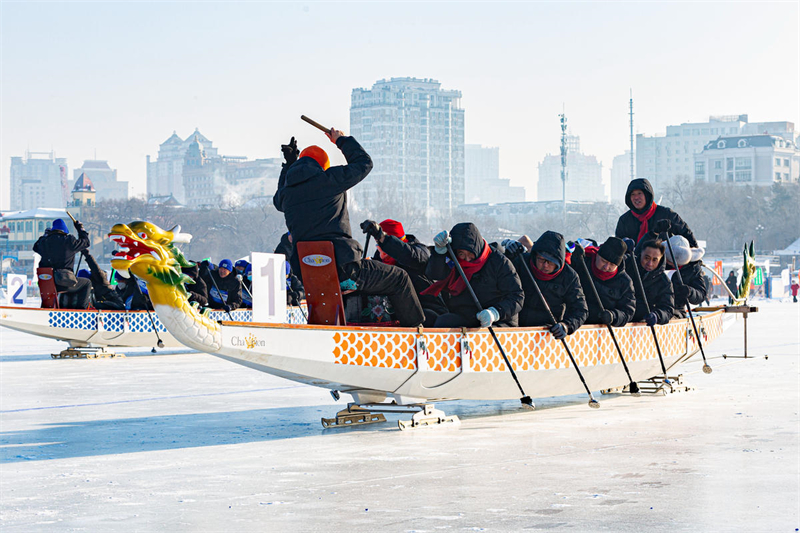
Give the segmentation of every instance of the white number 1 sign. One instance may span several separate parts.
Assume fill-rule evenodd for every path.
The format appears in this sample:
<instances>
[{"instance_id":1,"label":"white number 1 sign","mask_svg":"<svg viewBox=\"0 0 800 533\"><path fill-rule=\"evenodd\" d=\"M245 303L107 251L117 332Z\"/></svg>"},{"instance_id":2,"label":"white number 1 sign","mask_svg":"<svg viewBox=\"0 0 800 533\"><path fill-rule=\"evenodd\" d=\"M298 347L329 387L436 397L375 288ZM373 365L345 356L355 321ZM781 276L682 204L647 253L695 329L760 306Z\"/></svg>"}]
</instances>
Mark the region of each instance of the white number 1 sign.
<instances>
[{"instance_id":1,"label":"white number 1 sign","mask_svg":"<svg viewBox=\"0 0 800 533\"><path fill-rule=\"evenodd\" d=\"M285 322L286 308L286 279L285 260L282 254L252 252L251 257L252 270L253 322L281 323Z\"/></svg>"}]
</instances>

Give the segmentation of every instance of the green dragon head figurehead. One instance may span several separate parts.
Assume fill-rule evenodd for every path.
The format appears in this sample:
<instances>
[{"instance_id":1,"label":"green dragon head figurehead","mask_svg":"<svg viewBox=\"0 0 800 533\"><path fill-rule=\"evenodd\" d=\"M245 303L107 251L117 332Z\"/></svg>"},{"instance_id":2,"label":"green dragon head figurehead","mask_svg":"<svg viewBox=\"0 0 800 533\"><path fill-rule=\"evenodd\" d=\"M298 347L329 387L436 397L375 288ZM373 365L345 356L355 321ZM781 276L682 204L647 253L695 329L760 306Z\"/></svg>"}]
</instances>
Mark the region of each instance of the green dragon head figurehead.
<instances>
[{"instance_id":1,"label":"green dragon head figurehead","mask_svg":"<svg viewBox=\"0 0 800 533\"><path fill-rule=\"evenodd\" d=\"M144 221L135 221L128 224L115 224L108 235L110 240L116 243L118 249L110 264L117 270L129 270L132 274L146 282L152 299L155 304L160 292L177 290L181 295L187 295L183 283L194 282L181 271L181 267L193 266L173 243L188 243L191 239L191 235L180 232L180 225L166 231L154 224Z\"/></svg>"}]
</instances>

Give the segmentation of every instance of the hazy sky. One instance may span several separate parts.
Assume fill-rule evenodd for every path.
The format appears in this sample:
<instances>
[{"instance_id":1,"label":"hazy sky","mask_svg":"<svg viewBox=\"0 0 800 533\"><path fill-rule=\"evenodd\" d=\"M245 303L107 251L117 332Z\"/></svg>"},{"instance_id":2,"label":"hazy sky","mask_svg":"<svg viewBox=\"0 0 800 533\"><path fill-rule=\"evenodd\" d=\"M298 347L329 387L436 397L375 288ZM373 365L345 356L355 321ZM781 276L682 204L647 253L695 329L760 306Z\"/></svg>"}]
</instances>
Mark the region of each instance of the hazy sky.
<instances>
[{"instance_id":1,"label":"hazy sky","mask_svg":"<svg viewBox=\"0 0 800 533\"><path fill-rule=\"evenodd\" d=\"M110 162L135 195L146 192L145 155L157 156L158 146L176 130L183 139L197 127L227 156L279 157L279 145L295 134L302 145L326 142L320 133L298 120L300 113L347 131L351 90L385 78L406 76L434 78L446 89L460 89L466 116L466 142L500 147L501 175L528 189L528 199L534 199L538 161L559 149L558 115L565 104L571 132L580 135L584 153L597 155L608 173L613 158L629 147L628 93L633 88L636 132L663 135L666 125L706 120L710 114L749 114L751 121L789 120L800 124L799 15L798 2L630 3L604 2L492 3L180 2L12 2L0 1L0 104L1 208L8 208L9 157L54 149L58 157L67 157L70 172L95 155Z\"/></svg>"}]
</instances>

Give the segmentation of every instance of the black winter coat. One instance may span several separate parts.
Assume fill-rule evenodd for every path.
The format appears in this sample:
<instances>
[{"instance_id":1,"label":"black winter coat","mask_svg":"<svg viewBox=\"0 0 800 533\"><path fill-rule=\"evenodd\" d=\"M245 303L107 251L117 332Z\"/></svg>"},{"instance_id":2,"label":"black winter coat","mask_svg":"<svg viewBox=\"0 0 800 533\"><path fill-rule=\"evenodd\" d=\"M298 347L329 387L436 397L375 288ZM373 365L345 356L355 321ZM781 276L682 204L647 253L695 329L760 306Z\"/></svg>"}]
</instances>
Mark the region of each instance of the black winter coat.
<instances>
[{"instance_id":1,"label":"black winter coat","mask_svg":"<svg viewBox=\"0 0 800 533\"><path fill-rule=\"evenodd\" d=\"M299 260L296 253L296 243L306 241L332 241L337 265L341 269L345 264L362 259L363 251L361 246L352 236L347 205L346 191L358 184L369 174L373 165L371 158L354 138L342 136L335 143L342 150L348 165L331 167L326 171L311 157L301 158L281 172L277 191L273 199L275 207L284 214L286 225L293 237L293 250L290 262L294 273L300 277Z\"/></svg>"},{"instance_id":2,"label":"black winter coat","mask_svg":"<svg viewBox=\"0 0 800 533\"><path fill-rule=\"evenodd\" d=\"M495 325L499 327L518 326L518 314L522 308L525 297L519 277L510 260L504 256L502 252L493 247L486 262L481 269L472 276L470 283L483 309L494 307L500 316ZM461 249L471 251L478 258L483 251L483 246L488 246L475 226L469 223L456 224L451 233L453 250ZM479 311L466 287L460 294L451 297L445 288L441 295L449 311L473 320ZM442 280L450 274L451 268L446 261L446 255L434 253L428 263L425 276L432 280Z\"/></svg>"},{"instance_id":3,"label":"black winter coat","mask_svg":"<svg viewBox=\"0 0 800 533\"><path fill-rule=\"evenodd\" d=\"M552 326L552 321L531 283L532 271L531 263L535 262L536 252L545 253L559 259L564 266L560 274L551 280L535 280L544 298L557 321L566 325L568 335L574 333L588 318L588 308L578 275L570 266L565 264L565 245L563 235L548 230L535 242L530 254L526 253L514 261L520 276L525 294L524 304L519 316L519 326ZM523 270L526 266L531 272L531 277ZM524 265L518 263L524 261Z\"/></svg>"},{"instance_id":4,"label":"black winter coat","mask_svg":"<svg viewBox=\"0 0 800 533\"><path fill-rule=\"evenodd\" d=\"M280 242L276 248L273 253L285 255L287 261L291 260L293 245L289 240L289 233L287 232L281 236Z\"/></svg>"},{"instance_id":5,"label":"black winter coat","mask_svg":"<svg viewBox=\"0 0 800 533\"><path fill-rule=\"evenodd\" d=\"M680 284L677 274L673 273L672 278L673 289L676 293L675 300L674 316L680 318L686 318L686 304L699 305L705 300L708 292L708 288L705 282L702 270L702 261L694 261L680 268L680 272L683 282L688 288L688 298L684 299L680 299L677 295L676 287Z\"/></svg>"},{"instance_id":6,"label":"black winter coat","mask_svg":"<svg viewBox=\"0 0 800 533\"><path fill-rule=\"evenodd\" d=\"M423 309L429 309L439 314L447 313L447 309L441 296L425 295L419 294L433 283L426 275L426 269L432 254L429 247L418 241L415 236L407 234L405 242L395 236L387 235L379 246L386 254L396 260L396 265L408 273ZM372 259L381 261L380 254L377 250Z\"/></svg>"},{"instance_id":7,"label":"black winter coat","mask_svg":"<svg viewBox=\"0 0 800 533\"><path fill-rule=\"evenodd\" d=\"M102 310L121 310L125 308L123 303L117 291L111 286L105 273L101 268L93 256L86 249L82 253L90 270L91 274L90 280L91 282L95 308Z\"/></svg>"},{"instance_id":8,"label":"black winter coat","mask_svg":"<svg viewBox=\"0 0 800 533\"><path fill-rule=\"evenodd\" d=\"M617 274L609 280L601 280L593 276L590 281L585 275L591 275L591 259L589 255L584 255L584 264L578 266L581 284L587 294L587 302L589 314L586 324L598 324L600 311L596 299L589 283L593 282L605 310L611 311L613 317L612 326L619 327L623 326L632 320L635 312L636 304L635 294L632 280L625 271L624 261L618 268Z\"/></svg>"},{"instance_id":9,"label":"black winter coat","mask_svg":"<svg viewBox=\"0 0 800 533\"><path fill-rule=\"evenodd\" d=\"M219 275L218 270L212 271L206 268L201 268L201 276L208 289L208 306L215 309L224 309L223 302L227 304L231 310L238 309L242 304L242 295L241 284L233 273L223 278Z\"/></svg>"},{"instance_id":10,"label":"black winter coat","mask_svg":"<svg viewBox=\"0 0 800 533\"><path fill-rule=\"evenodd\" d=\"M144 292L144 290L140 284L137 289L138 279L132 276L126 282L125 288L120 291L118 287L119 294L126 310L154 310L150 302L149 298Z\"/></svg>"},{"instance_id":11,"label":"black winter coat","mask_svg":"<svg viewBox=\"0 0 800 533\"><path fill-rule=\"evenodd\" d=\"M632 267L631 262L635 262L636 267L639 274L650 311L657 315L657 324L667 324L673 316L674 308L674 294L672 284L665 272L665 260L664 255L656 268L652 271L645 271L641 264L639 257L629 254L625 259L630 261L627 266ZM643 322L647 312L645 301L642 297L637 283L634 282L636 298L636 310L633 318L633 322Z\"/></svg>"},{"instance_id":12,"label":"black winter coat","mask_svg":"<svg viewBox=\"0 0 800 533\"><path fill-rule=\"evenodd\" d=\"M37 253L41 256L40 267L47 267L55 269L59 269L74 270L74 258L76 254L83 250L89 249L90 241L88 233L81 228L78 232L78 238L60 231L47 230L33 245L33 251Z\"/></svg>"},{"instance_id":13,"label":"black winter coat","mask_svg":"<svg viewBox=\"0 0 800 533\"><path fill-rule=\"evenodd\" d=\"M196 262L195 265L191 267L181 267L182 272L191 278L195 283L186 283L185 287L189 294L189 302L196 302L203 307L208 306L208 292L206 283L199 273L199 267Z\"/></svg>"},{"instance_id":14,"label":"black winter coat","mask_svg":"<svg viewBox=\"0 0 800 533\"><path fill-rule=\"evenodd\" d=\"M626 193L625 202L630 210L620 215L614 236L621 238L629 238L637 243L641 222L633 215L632 211L639 213L646 212L653 203L654 193L652 186L648 180L643 178L638 178L630 182ZM649 231L643 236L642 241L657 237L653 229L656 220L668 219L671 224L670 235L683 235L689 242L691 247L698 247L698 244L690 228L682 218L668 207L658 205L653 215L648 221ZM636 210L630 200L630 195L635 190L643 190L648 202L643 210Z\"/></svg>"}]
</instances>

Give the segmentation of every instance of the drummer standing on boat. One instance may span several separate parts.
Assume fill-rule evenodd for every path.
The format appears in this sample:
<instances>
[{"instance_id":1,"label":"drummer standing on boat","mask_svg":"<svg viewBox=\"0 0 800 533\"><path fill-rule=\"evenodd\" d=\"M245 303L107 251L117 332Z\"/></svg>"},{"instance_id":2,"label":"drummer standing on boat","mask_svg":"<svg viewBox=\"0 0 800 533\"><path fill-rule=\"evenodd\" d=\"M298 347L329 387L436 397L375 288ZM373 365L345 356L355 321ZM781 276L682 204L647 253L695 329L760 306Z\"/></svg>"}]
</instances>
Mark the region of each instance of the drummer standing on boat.
<instances>
[{"instance_id":1,"label":"drummer standing on boat","mask_svg":"<svg viewBox=\"0 0 800 533\"><path fill-rule=\"evenodd\" d=\"M89 236L80 222L75 221L74 226L78 234L78 239L71 235L63 219L57 219L52 222L52 227L43 234L33 245L33 251L41 256L39 267L52 268L54 272L54 279L58 292L66 292L70 296L66 299L72 304L66 308L85 309L89 307L91 286L89 278L77 278L73 272L75 255L84 250L88 250L90 243Z\"/></svg>"},{"instance_id":2,"label":"drummer standing on boat","mask_svg":"<svg viewBox=\"0 0 800 533\"><path fill-rule=\"evenodd\" d=\"M340 283L350 279L362 293L388 296L401 326L414 327L423 323L424 314L408 274L396 266L363 259L363 248L352 237L348 211L346 191L360 183L371 171L373 164L369 155L353 137L347 136L332 127L327 136L342 152L348 165L331 167L327 154L322 148L312 145L299 152L294 138L281 148L286 162L283 167L273 202L278 211L283 212L288 230L291 234L293 250L290 261L294 274L301 275L296 247L298 242L313 241L332 241Z\"/></svg>"}]
</instances>

